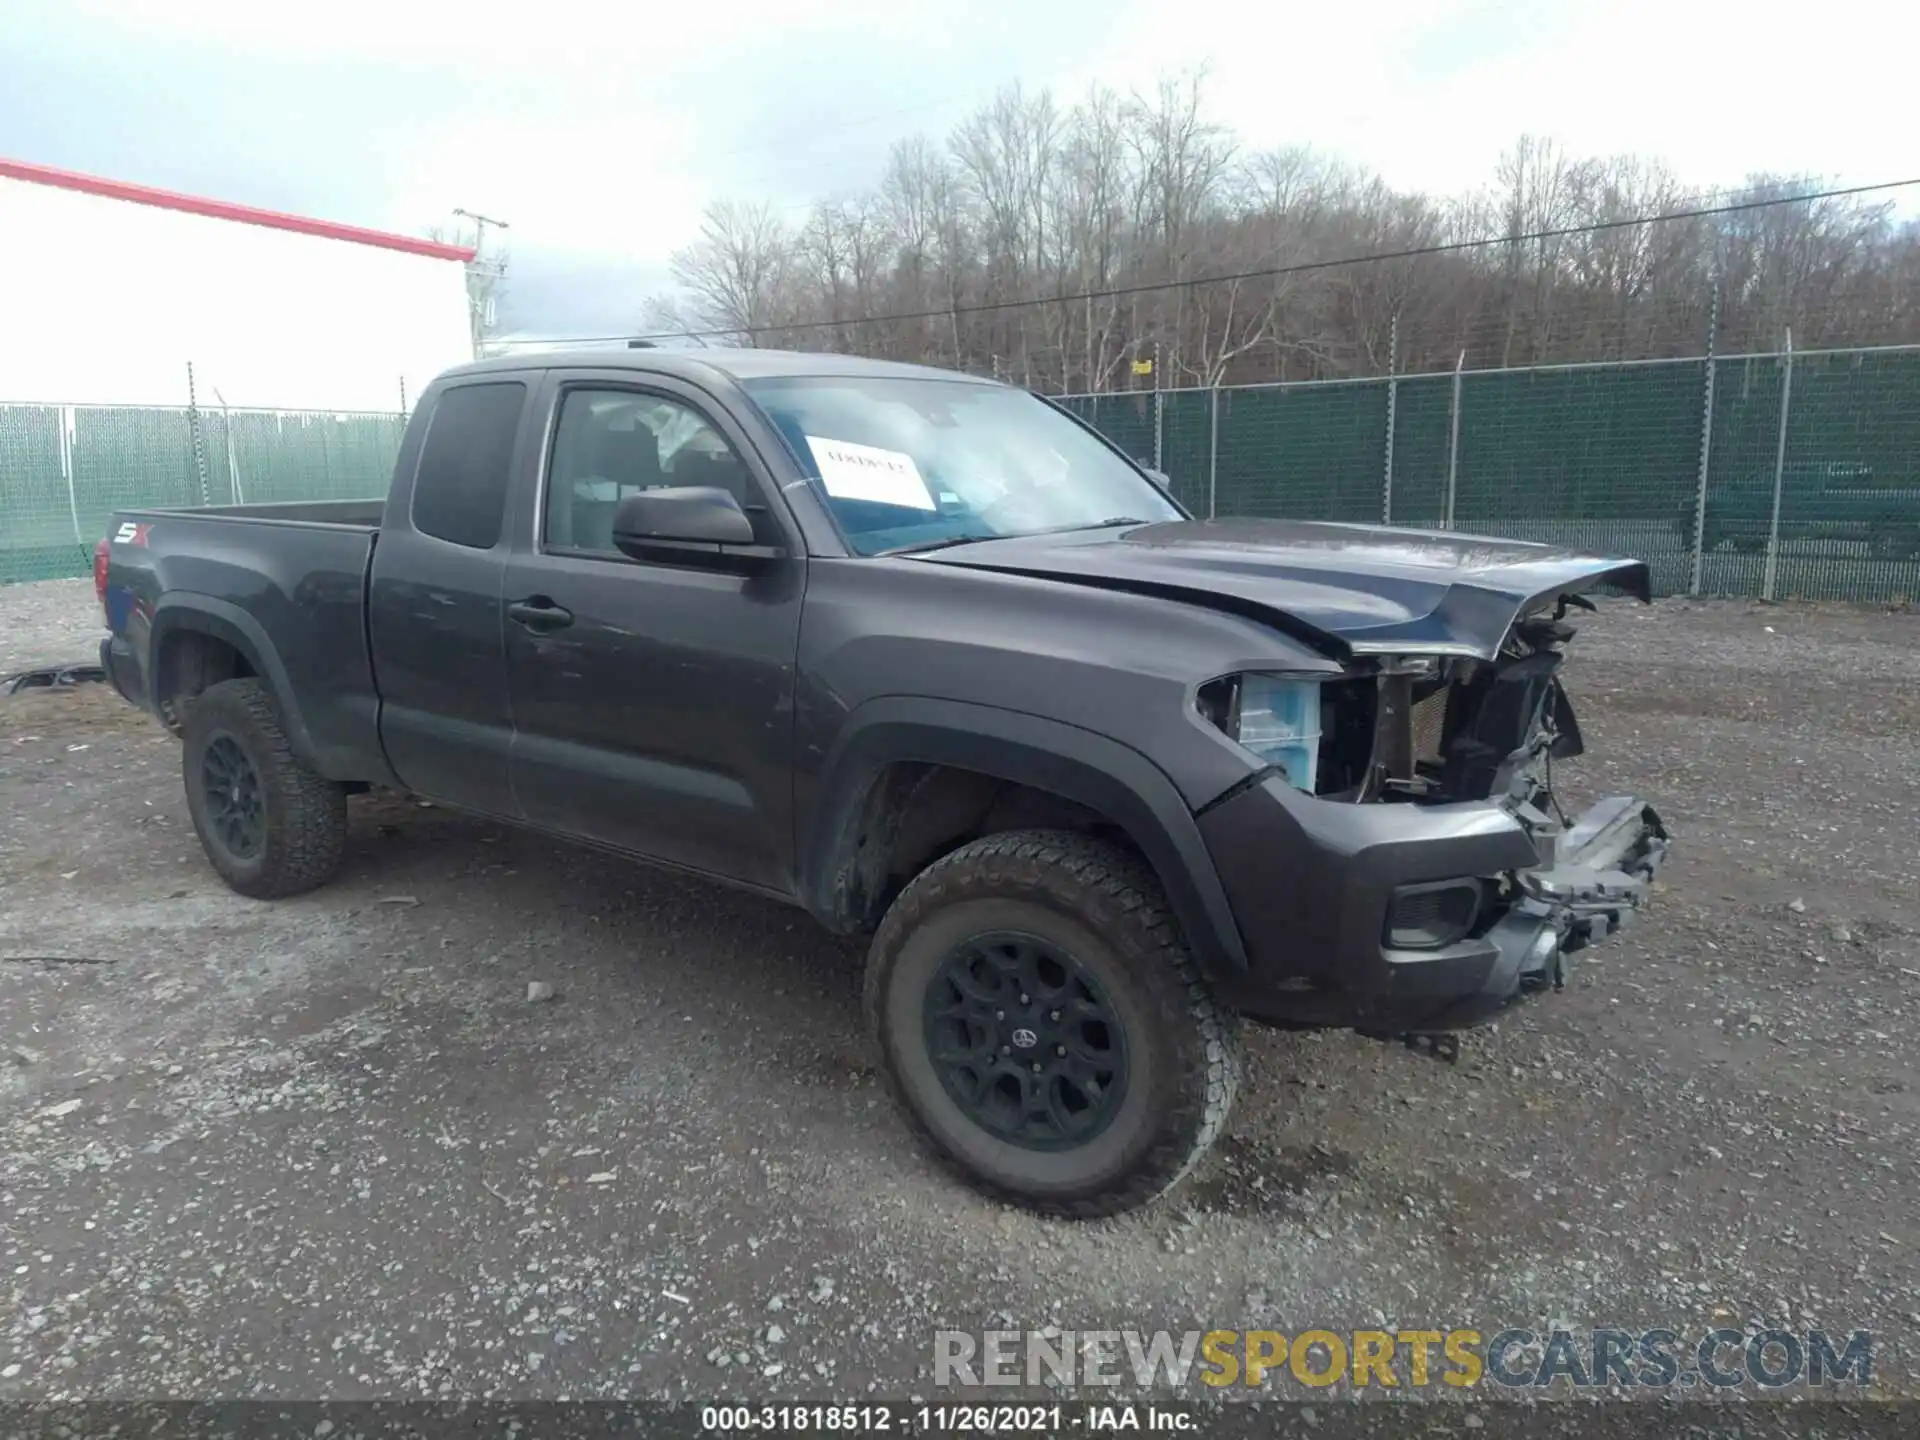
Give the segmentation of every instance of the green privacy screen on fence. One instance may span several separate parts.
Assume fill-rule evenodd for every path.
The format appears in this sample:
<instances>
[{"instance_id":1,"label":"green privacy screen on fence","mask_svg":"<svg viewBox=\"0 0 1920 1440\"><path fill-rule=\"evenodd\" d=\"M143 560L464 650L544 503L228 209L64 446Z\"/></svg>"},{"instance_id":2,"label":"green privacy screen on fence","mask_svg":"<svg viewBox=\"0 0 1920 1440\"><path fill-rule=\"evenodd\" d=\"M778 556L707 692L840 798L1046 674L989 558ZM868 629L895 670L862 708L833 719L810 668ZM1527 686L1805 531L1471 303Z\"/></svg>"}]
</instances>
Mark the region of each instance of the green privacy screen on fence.
<instances>
[{"instance_id":1,"label":"green privacy screen on fence","mask_svg":"<svg viewBox=\"0 0 1920 1440\"><path fill-rule=\"evenodd\" d=\"M1505 533L1521 539L1546 540L1600 553L1629 554L1650 564L1659 591L1686 591L1690 573L1690 542L1680 523L1690 520L1697 490L1705 365L1668 363L1608 371L1582 369L1470 375L1462 377L1454 520L1456 528Z\"/></svg>"},{"instance_id":2,"label":"green privacy screen on fence","mask_svg":"<svg viewBox=\"0 0 1920 1440\"><path fill-rule=\"evenodd\" d=\"M1920 348L1905 348L1575 366L1251 387L1066 397L1063 404L1172 478L1175 496L1197 514L1244 515L1437 527L1547 542L1646 560L1659 592L1888 602L1920 598ZM1696 525L1705 465L1704 525Z\"/></svg>"},{"instance_id":3,"label":"green privacy screen on fence","mask_svg":"<svg viewBox=\"0 0 1920 1440\"><path fill-rule=\"evenodd\" d=\"M1920 347L1436 374L1386 379L1064 397L1062 403L1136 458L1168 472L1176 495L1193 513L1376 522L1514 536L1647 560L1659 592L1882 601L1920 599ZM404 416L202 411L0 404L0 582L82 575L115 508L384 495Z\"/></svg>"},{"instance_id":4,"label":"green privacy screen on fence","mask_svg":"<svg viewBox=\"0 0 1920 1440\"><path fill-rule=\"evenodd\" d=\"M401 415L285 412L199 412L196 425L187 409L0 405L0 583L87 574L93 545L105 532L110 513L124 508L383 496L405 420Z\"/></svg>"}]
</instances>

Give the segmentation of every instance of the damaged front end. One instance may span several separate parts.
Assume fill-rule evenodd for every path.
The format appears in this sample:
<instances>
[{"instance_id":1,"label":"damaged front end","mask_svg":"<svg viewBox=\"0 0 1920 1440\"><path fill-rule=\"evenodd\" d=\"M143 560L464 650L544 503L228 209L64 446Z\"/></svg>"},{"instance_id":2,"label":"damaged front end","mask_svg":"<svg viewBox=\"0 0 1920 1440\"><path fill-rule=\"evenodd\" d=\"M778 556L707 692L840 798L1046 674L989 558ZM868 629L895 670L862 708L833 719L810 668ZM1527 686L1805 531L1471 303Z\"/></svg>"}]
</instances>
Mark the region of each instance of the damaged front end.
<instances>
[{"instance_id":1,"label":"damaged front end","mask_svg":"<svg viewBox=\"0 0 1920 1440\"><path fill-rule=\"evenodd\" d=\"M1591 605L1563 595L1553 607L1515 620L1493 658L1452 655L1355 656L1341 675L1235 675L1201 686L1195 704L1204 718L1268 764L1258 786L1281 803L1306 857L1289 878L1267 877L1268 897L1250 902L1256 920L1305 944L1249 944L1282 977L1263 987L1270 1018L1307 1023L1342 1023L1384 1034L1449 1031L1477 1023L1528 991L1562 986L1568 956L1617 932L1644 905L1670 842L1654 809L1633 797L1613 796L1569 817L1554 790L1553 763L1582 754L1585 742L1560 676L1571 608ZM1209 828L1223 837L1255 813L1236 799Z\"/></svg>"}]
</instances>

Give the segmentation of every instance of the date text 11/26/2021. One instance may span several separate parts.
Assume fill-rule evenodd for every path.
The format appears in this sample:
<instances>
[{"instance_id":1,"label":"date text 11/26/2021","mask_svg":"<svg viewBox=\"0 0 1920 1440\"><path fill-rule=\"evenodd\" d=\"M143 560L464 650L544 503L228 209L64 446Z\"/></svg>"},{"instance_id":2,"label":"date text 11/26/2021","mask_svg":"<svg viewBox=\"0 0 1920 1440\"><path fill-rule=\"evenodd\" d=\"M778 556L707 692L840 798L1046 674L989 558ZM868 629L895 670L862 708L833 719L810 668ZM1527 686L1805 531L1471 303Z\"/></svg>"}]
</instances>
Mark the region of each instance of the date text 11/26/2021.
<instances>
[{"instance_id":1,"label":"date text 11/26/2021","mask_svg":"<svg viewBox=\"0 0 1920 1440\"><path fill-rule=\"evenodd\" d=\"M1073 1405L914 1404L906 1403L727 1405L701 1407L700 1429L707 1434L862 1433L917 1435L1057 1435L1067 1433L1095 1435L1143 1432L1196 1433L1200 1419L1191 1407L1132 1402Z\"/></svg>"}]
</instances>

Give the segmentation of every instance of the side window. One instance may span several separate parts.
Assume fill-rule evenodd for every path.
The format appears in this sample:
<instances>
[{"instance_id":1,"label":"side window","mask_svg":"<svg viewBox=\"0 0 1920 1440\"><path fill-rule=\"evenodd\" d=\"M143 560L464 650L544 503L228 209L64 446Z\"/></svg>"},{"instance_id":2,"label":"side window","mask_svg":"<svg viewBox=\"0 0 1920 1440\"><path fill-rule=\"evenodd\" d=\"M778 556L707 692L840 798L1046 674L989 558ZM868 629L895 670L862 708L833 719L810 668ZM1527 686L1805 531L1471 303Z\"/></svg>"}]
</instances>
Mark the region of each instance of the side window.
<instances>
[{"instance_id":1,"label":"side window","mask_svg":"<svg viewBox=\"0 0 1920 1440\"><path fill-rule=\"evenodd\" d=\"M614 512L622 499L646 489L673 486L714 486L728 490L745 507L760 503L751 476L732 448L696 410L676 400L632 391L576 388L565 393L553 443L545 501L544 536L547 547L617 556L612 537Z\"/></svg>"},{"instance_id":2,"label":"side window","mask_svg":"<svg viewBox=\"0 0 1920 1440\"><path fill-rule=\"evenodd\" d=\"M414 484L411 515L416 531L471 548L491 549L501 535L513 445L525 396L525 385L518 381L460 386L443 392L431 417Z\"/></svg>"}]
</instances>

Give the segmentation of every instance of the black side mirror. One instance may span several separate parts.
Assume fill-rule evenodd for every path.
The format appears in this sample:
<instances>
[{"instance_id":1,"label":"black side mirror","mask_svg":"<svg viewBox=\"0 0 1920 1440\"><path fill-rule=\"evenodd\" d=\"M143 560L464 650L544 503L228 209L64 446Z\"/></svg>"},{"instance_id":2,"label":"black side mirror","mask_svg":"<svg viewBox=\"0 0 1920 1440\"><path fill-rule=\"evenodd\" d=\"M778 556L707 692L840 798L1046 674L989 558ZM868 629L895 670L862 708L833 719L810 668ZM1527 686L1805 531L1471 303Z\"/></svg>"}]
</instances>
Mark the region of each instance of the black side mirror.
<instances>
[{"instance_id":1,"label":"black side mirror","mask_svg":"<svg viewBox=\"0 0 1920 1440\"><path fill-rule=\"evenodd\" d=\"M629 496L620 502L613 517L613 544L623 553L633 559L684 563L734 569L747 568L782 553L776 548L757 544L752 522L730 491L716 487L694 486L651 489Z\"/></svg>"}]
</instances>

